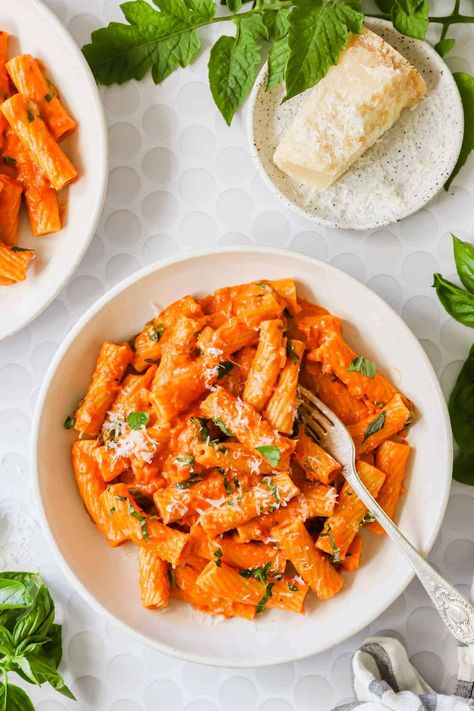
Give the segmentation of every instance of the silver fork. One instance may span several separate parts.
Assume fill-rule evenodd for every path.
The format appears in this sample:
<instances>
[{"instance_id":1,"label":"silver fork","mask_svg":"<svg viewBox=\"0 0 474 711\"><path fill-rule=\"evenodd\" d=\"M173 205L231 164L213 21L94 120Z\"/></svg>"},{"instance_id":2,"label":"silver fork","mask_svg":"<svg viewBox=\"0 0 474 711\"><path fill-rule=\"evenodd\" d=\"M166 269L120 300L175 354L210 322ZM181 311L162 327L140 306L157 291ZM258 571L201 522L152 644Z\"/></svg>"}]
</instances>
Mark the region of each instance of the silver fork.
<instances>
[{"instance_id":1,"label":"silver fork","mask_svg":"<svg viewBox=\"0 0 474 711\"><path fill-rule=\"evenodd\" d=\"M300 412L304 425L315 435L322 445L342 466L342 474L357 495L380 524L407 559L435 606L442 619L453 636L460 642L466 645L474 643L474 610L470 603L428 563L422 557L400 531L379 505L362 482L357 473L355 465L355 446L347 429L335 414L318 398L306 388L299 386L298 390L301 401Z\"/></svg>"}]
</instances>

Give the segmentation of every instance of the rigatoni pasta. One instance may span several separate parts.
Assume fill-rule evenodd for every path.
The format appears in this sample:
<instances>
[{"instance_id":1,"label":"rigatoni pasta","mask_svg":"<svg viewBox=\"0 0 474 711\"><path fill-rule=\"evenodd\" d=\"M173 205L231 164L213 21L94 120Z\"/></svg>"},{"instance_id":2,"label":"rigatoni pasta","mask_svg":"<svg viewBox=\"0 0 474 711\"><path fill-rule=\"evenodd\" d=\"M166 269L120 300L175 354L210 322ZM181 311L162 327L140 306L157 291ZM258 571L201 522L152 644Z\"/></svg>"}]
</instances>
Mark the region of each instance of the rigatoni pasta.
<instances>
[{"instance_id":1,"label":"rigatoni pasta","mask_svg":"<svg viewBox=\"0 0 474 711\"><path fill-rule=\"evenodd\" d=\"M298 399L298 382L314 389L346 422L357 446L359 475L390 516L401 493L410 448L404 438L413 413L411 404L377 369L377 365L346 345L339 320L324 308L299 299L292 279L264 280L220 289L200 300L188 295L168 306L127 343L105 342L101 347L90 384L74 414L64 424L79 431L81 438L73 444L73 465L79 492L90 516L110 545L133 544L138 548L137 570L142 605L156 611L180 599L209 614L252 619L269 607L302 613L307 593L322 601L335 596L344 585L344 574L353 574L363 563L363 530L377 530L367 509L341 475L341 466L305 426L305 412Z\"/></svg>"}]
</instances>

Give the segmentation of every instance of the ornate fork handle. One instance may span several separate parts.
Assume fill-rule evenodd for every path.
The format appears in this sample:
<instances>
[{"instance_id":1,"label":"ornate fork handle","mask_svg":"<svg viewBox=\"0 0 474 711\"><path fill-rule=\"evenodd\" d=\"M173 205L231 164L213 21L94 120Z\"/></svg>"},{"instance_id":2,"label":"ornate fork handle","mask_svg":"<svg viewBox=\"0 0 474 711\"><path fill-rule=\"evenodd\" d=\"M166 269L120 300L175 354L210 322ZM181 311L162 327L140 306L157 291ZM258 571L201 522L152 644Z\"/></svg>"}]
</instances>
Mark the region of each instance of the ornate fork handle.
<instances>
[{"instance_id":1,"label":"ornate fork handle","mask_svg":"<svg viewBox=\"0 0 474 711\"><path fill-rule=\"evenodd\" d=\"M353 464L345 466L345 477L356 493L409 561L434 604L445 624L456 639L460 642L467 645L474 643L474 609L465 598L427 563L400 531L367 490L361 482Z\"/></svg>"}]
</instances>

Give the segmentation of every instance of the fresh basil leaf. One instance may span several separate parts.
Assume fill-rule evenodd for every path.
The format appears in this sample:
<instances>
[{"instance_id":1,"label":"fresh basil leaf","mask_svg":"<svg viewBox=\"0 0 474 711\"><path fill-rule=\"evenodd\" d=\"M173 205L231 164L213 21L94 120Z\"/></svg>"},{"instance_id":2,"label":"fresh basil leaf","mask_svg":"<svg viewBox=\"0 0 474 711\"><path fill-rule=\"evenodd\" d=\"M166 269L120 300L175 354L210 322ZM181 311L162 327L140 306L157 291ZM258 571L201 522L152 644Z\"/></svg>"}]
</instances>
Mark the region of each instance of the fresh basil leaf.
<instances>
[{"instance_id":1,"label":"fresh basil leaf","mask_svg":"<svg viewBox=\"0 0 474 711\"><path fill-rule=\"evenodd\" d=\"M287 356L292 363L297 364L298 364L300 359L295 350L291 340L287 338L286 348L286 352Z\"/></svg>"},{"instance_id":2,"label":"fresh basil leaf","mask_svg":"<svg viewBox=\"0 0 474 711\"><path fill-rule=\"evenodd\" d=\"M227 427L223 421L221 419L217 418L211 420L214 422L214 423L226 436L231 437L235 436Z\"/></svg>"},{"instance_id":3,"label":"fresh basil leaf","mask_svg":"<svg viewBox=\"0 0 474 711\"><path fill-rule=\"evenodd\" d=\"M54 603L46 586L42 584L39 589L33 603L28 611L20 616L13 630L13 638L16 645L33 635L46 637L55 615Z\"/></svg>"},{"instance_id":4,"label":"fresh basil leaf","mask_svg":"<svg viewBox=\"0 0 474 711\"><path fill-rule=\"evenodd\" d=\"M363 31L364 16L348 3L343 0L296 0L289 16L289 55L285 72L286 90L285 101L313 86L325 76L330 67L336 64L348 41L350 32L359 34Z\"/></svg>"},{"instance_id":5,"label":"fresh basil leaf","mask_svg":"<svg viewBox=\"0 0 474 711\"><path fill-rule=\"evenodd\" d=\"M140 411L136 411L130 413L127 418L127 422L129 426L132 430L138 430L142 427L147 425L149 421L149 414L145 412Z\"/></svg>"},{"instance_id":6,"label":"fresh basil leaf","mask_svg":"<svg viewBox=\"0 0 474 711\"><path fill-rule=\"evenodd\" d=\"M202 481L203 477L196 473L194 473L187 479L182 481L175 484L176 488L181 489L185 489L189 488Z\"/></svg>"},{"instance_id":7,"label":"fresh basil leaf","mask_svg":"<svg viewBox=\"0 0 474 711\"><path fill-rule=\"evenodd\" d=\"M452 235L454 256L457 272L461 281L467 290L472 294L474 294L474 245L468 242L465 242L461 240L454 235Z\"/></svg>"},{"instance_id":8,"label":"fresh basil leaf","mask_svg":"<svg viewBox=\"0 0 474 711\"><path fill-rule=\"evenodd\" d=\"M372 435L379 431L383 428L385 423L386 413L382 411L368 426L365 431L363 437L363 443Z\"/></svg>"},{"instance_id":9,"label":"fresh basil leaf","mask_svg":"<svg viewBox=\"0 0 474 711\"><path fill-rule=\"evenodd\" d=\"M46 682L50 684L56 691L69 698L75 700L75 696L67 686L62 677L57 671L52 662L47 658L42 655L30 655L28 662L30 669L36 680L36 683L40 685Z\"/></svg>"},{"instance_id":10,"label":"fresh basil leaf","mask_svg":"<svg viewBox=\"0 0 474 711\"><path fill-rule=\"evenodd\" d=\"M271 492L275 500L279 505L280 502L280 498L279 493L273 480L271 477L265 477L262 481L262 482Z\"/></svg>"},{"instance_id":11,"label":"fresh basil leaf","mask_svg":"<svg viewBox=\"0 0 474 711\"><path fill-rule=\"evenodd\" d=\"M213 98L226 123L230 124L235 113L244 101L255 81L261 54L261 39L265 37L267 33L260 14L240 18L235 15L236 33L235 37L227 36L221 36L211 49L208 67L209 71L209 82Z\"/></svg>"},{"instance_id":12,"label":"fresh basil leaf","mask_svg":"<svg viewBox=\"0 0 474 711\"><path fill-rule=\"evenodd\" d=\"M7 579L3 579L0 576L0 611L27 608L32 604L32 598L24 584L18 581Z\"/></svg>"},{"instance_id":13,"label":"fresh basil leaf","mask_svg":"<svg viewBox=\"0 0 474 711\"><path fill-rule=\"evenodd\" d=\"M5 690L4 692L5 687L2 687L2 694L1 699L5 698L5 705L3 708L7 711L35 711L33 704L25 691L19 687L10 683L7 685L7 691L4 698Z\"/></svg>"},{"instance_id":14,"label":"fresh basil leaf","mask_svg":"<svg viewBox=\"0 0 474 711\"><path fill-rule=\"evenodd\" d=\"M15 650L15 646L13 640L12 634L3 624L0 628L0 656L2 655L13 656Z\"/></svg>"},{"instance_id":15,"label":"fresh basil leaf","mask_svg":"<svg viewBox=\"0 0 474 711\"><path fill-rule=\"evenodd\" d=\"M474 328L474 295L462 289L446 279L441 274L437 273L434 276L434 281L433 286L436 290L439 299L447 312L458 321L469 327Z\"/></svg>"},{"instance_id":16,"label":"fresh basil leaf","mask_svg":"<svg viewBox=\"0 0 474 711\"><path fill-rule=\"evenodd\" d=\"M278 466L281 457L281 453L278 447L271 445L263 445L255 447L255 448L269 463L272 467Z\"/></svg>"},{"instance_id":17,"label":"fresh basil leaf","mask_svg":"<svg viewBox=\"0 0 474 711\"><path fill-rule=\"evenodd\" d=\"M396 0L392 9L392 20L395 28L401 33L414 38L420 39L424 39L429 25L429 9L427 0Z\"/></svg>"},{"instance_id":18,"label":"fresh basil leaf","mask_svg":"<svg viewBox=\"0 0 474 711\"><path fill-rule=\"evenodd\" d=\"M208 420L204 418L194 416L189 419L198 429L200 438L203 442L210 441L210 432L208 424Z\"/></svg>"},{"instance_id":19,"label":"fresh basil leaf","mask_svg":"<svg viewBox=\"0 0 474 711\"><path fill-rule=\"evenodd\" d=\"M397 0L375 0L375 2L377 6L382 12L386 14L390 14L394 5L396 1Z\"/></svg>"},{"instance_id":20,"label":"fresh basil leaf","mask_svg":"<svg viewBox=\"0 0 474 711\"><path fill-rule=\"evenodd\" d=\"M265 593L257 604L256 609L256 613L261 613L264 611L267 601L272 597L272 593L273 583L268 583L266 586Z\"/></svg>"},{"instance_id":21,"label":"fresh basil leaf","mask_svg":"<svg viewBox=\"0 0 474 711\"><path fill-rule=\"evenodd\" d=\"M239 575L247 579L251 577L264 584L268 583L267 582L267 574L271 565L270 560L262 566L251 568L244 569L239 571Z\"/></svg>"},{"instance_id":22,"label":"fresh basil leaf","mask_svg":"<svg viewBox=\"0 0 474 711\"><path fill-rule=\"evenodd\" d=\"M367 359L363 356L357 356L351 363L348 368L348 371L356 371L361 373L365 375L370 378L373 378L376 372L377 368L375 362L371 360Z\"/></svg>"},{"instance_id":23,"label":"fresh basil leaf","mask_svg":"<svg viewBox=\"0 0 474 711\"><path fill-rule=\"evenodd\" d=\"M65 420L63 424L63 427L68 430L74 427L75 425L75 417L69 415Z\"/></svg>"},{"instance_id":24,"label":"fresh basil leaf","mask_svg":"<svg viewBox=\"0 0 474 711\"><path fill-rule=\"evenodd\" d=\"M468 461L474 459L474 345L473 345L463 366L460 372L449 399L448 406L451 422L454 437L461 450L461 458L457 466L457 472L465 472Z\"/></svg>"},{"instance_id":25,"label":"fresh basil leaf","mask_svg":"<svg viewBox=\"0 0 474 711\"><path fill-rule=\"evenodd\" d=\"M234 367L234 363L231 361L221 361L217 366L217 379L221 379Z\"/></svg>"},{"instance_id":26,"label":"fresh basil leaf","mask_svg":"<svg viewBox=\"0 0 474 711\"><path fill-rule=\"evenodd\" d=\"M441 57L445 57L455 46L455 39L449 38L444 38L434 45L435 49Z\"/></svg>"},{"instance_id":27,"label":"fresh basil leaf","mask_svg":"<svg viewBox=\"0 0 474 711\"><path fill-rule=\"evenodd\" d=\"M153 324L150 328L148 332L149 338L151 340L154 342L158 342L161 340L164 330L164 325L160 323L155 327Z\"/></svg>"},{"instance_id":28,"label":"fresh basil leaf","mask_svg":"<svg viewBox=\"0 0 474 711\"><path fill-rule=\"evenodd\" d=\"M474 486L474 454L465 454L461 452L454 458L453 473L453 478L459 482L470 486Z\"/></svg>"},{"instance_id":29,"label":"fresh basil leaf","mask_svg":"<svg viewBox=\"0 0 474 711\"><path fill-rule=\"evenodd\" d=\"M454 72L453 77L459 90L463 106L464 116L464 134L460 154L452 173L445 184L445 190L448 190L454 178L459 172L466 162L469 155L474 149L474 77L464 72Z\"/></svg>"},{"instance_id":30,"label":"fresh basil leaf","mask_svg":"<svg viewBox=\"0 0 474 711\"><path fill-rule=\"evenodd\" d=\"M200 40L195 28L209 22L215 12L216 4L210 0L190 0L186 3L182 0L153 0L162 12L155 10L144 0L133 0L120 5L128 24L114 22L92 33L91 42L83 47L83 53L97 81L102 84L108 85L116 83L120 84L132 79L141 79L151 70L154 82L159 83L179 66L183 67L188 66L200 50Z\"/></svg>"}]
</instances>

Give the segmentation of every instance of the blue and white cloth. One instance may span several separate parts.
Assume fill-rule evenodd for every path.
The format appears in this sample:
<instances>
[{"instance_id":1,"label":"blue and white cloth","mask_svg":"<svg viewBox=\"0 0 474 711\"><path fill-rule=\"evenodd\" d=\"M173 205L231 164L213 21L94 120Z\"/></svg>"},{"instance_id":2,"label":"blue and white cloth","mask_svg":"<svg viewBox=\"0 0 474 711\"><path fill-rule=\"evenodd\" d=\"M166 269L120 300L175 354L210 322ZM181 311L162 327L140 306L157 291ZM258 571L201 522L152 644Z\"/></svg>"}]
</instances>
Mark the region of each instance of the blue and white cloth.
<instances>
[{"instance_id":1,"label":"blue and white cloth","mask_svg":"<svg viewBox=\"0 0 474 711\"><path fill-rule=\"evenodd\" d=\"M357 700L336 707L334 711L426 711L472 711L474 707L474 646L458 646L459 669L457 685L452 696L436 693L419 674L410 662L405 649L397 639L386 637L374 637L366 640L355 654L352 661L355 695Z\"/></svg>"}]
</instances>

